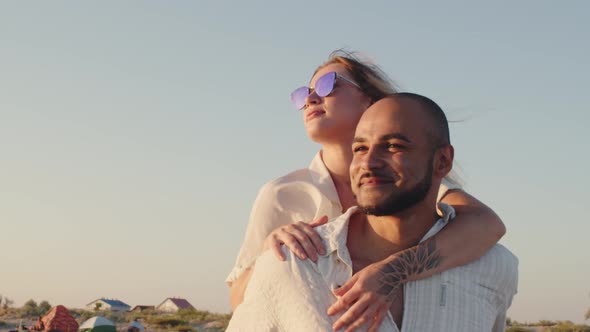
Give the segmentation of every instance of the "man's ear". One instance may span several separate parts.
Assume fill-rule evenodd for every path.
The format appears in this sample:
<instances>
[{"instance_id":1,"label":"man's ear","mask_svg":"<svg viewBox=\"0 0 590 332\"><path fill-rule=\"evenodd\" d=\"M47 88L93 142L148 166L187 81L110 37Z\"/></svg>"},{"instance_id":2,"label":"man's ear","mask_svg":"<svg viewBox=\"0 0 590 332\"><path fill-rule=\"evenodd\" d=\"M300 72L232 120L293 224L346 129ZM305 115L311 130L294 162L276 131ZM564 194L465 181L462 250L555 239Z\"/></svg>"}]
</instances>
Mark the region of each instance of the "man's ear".
<instances>
[{"instance_id":1,"label":"man's ear","mask_svg":"<svg viewBox=\"0 0 590 332\"><path fill-rule=\"evenodd\" d=\"M442 179L451 171L453 165L454 153L454 149L452 145L449 144L439 148L435 153L435 157L433 171L435 176Z\"/></svg>"}]
</instances>

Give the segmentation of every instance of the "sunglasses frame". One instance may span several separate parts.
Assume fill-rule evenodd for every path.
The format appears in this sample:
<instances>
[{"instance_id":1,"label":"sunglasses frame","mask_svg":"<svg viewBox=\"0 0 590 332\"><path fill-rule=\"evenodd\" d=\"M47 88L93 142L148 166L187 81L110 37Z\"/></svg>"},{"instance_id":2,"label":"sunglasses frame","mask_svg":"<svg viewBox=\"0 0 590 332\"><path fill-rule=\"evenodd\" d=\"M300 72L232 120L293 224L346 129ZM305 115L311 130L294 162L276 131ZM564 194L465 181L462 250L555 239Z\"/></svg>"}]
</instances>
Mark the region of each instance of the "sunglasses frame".
<instances>
[{"instance_id":1,"label":"sunglasses frame","mask_svg":"<svg viewBox=\"0 0 590 332\"><path fill-rule=\"evenodd\" d=\"M325 74L316 80L316 86L318 81L325 77L329 75L334 75L334 79L331 87L328 93L324 95L316 94L320 97L324 97L328 96L333 92L336 82L336 80L340 78L354 86L360 89L362 88L359 85L351 79L345 76L341 75L334 71ZM301 107L298 107L298 103L293 99L295 99L294 95L301 89L307 89L307 94L304 98L304 101L310 94L311 96L312 91L316 91L316 88L311 88L307 86L301 86L293 91L290 96L291 96L291 100L294 105L296 109L300 110L305 108L305 101Z\"/></svg>"}]
</instances>

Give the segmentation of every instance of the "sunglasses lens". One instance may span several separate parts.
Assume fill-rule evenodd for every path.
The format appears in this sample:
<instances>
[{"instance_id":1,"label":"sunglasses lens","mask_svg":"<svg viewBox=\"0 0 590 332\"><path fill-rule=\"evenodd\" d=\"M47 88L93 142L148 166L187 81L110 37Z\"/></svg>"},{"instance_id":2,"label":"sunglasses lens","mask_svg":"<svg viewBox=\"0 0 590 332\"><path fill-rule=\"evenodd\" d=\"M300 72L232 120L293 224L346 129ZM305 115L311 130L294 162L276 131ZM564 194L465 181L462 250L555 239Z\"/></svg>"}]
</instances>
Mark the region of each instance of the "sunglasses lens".
<instances>
[{"instance_id":1,"label":"sunglasses lens","mask_svg":"<svg viewBox=\"0 0 590 332\"><path fill-rule=\"evenodd\" d=\"M315 86L315 90L318 96L323 97L325 97L329 95L332 91L333 90L336 77L336 73L334 72L329 72L321 77L317 80Z\"/></svg>"},{"instance_id":2,"label":"sunglasses lens","mask_svg":"<svg viewBox=\"0 0 590 332\"><path fill-rule=\"evenodd\" d=\"M329 72L318 79L315 84L315 90L316 94L320 97L325 97L329 95L333 90L336 78L336 72ZM305 106L306 100L310 93L310 89L304 86L299 88L295 90L291 93L291 100L294 105L296 109L301 109Z\"/></svg>"},{"instance_id":3,"label":"sunglasses lens","mask_svg":"<svg viewBox=\"0 0 590 332\"><path fill-rule=\"evenodd\" d=\"M301 87L294 90L291 94L291 100L294 105L296 109L302 109L305 105L305 101L307 97L309 94L309 88L307 87Z\"/></svg>"}]
</instances>

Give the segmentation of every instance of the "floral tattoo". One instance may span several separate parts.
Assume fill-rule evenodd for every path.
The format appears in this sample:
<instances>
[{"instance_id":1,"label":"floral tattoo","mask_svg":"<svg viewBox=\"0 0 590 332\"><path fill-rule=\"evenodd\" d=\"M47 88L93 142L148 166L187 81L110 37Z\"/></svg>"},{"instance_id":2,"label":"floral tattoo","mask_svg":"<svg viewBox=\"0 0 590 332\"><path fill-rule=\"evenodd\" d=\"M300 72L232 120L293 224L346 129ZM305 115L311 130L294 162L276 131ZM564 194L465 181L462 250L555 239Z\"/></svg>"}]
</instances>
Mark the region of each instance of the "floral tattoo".
<instances>
[{"instance_id":1,"label":"floral tattoo","mask_svg":"<svg viewBox=\"0 0 590 332\"><path fill-rule=\"evenodd\" d=\"M379 294L384 295L389 303L393 302L397 290L412 277L426 271L438 267L443 259L440 255L436 247L435 241L432 239L403 251L392 261L384 265L380 270L381 276L381 285L377 292Z\"/></svg>"}]
</instances>

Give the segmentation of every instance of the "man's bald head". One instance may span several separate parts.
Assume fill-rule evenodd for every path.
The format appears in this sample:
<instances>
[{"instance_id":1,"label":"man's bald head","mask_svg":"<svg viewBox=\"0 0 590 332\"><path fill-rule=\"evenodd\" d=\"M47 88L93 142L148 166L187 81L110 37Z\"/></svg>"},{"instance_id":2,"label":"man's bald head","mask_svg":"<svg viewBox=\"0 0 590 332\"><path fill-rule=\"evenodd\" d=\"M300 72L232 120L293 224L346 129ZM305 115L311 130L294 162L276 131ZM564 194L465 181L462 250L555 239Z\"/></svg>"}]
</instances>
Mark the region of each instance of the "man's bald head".
<instances>
[{"instance_id":1,"label":"man's bald head","mask_svg":"<svg viewBox=\"0 0 590 332\"><path fill-rule=\"evenodd\" d=\"M445 114L438 104L429 98L418 94L406 92L390 94L387 98L392 98L401 101L410 101L410 106L415 106L426 113L430 121L430 125L424 127L433 145L433 149L450 144L450 136L448 122Z\"/></svg>"}]
</instances>

